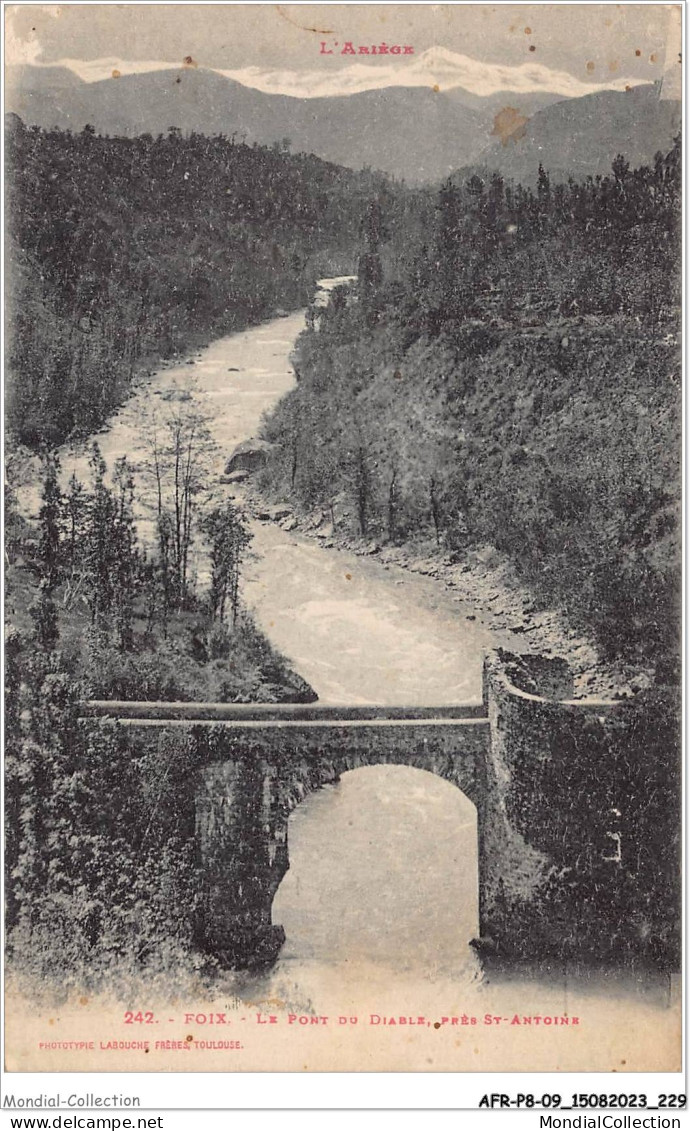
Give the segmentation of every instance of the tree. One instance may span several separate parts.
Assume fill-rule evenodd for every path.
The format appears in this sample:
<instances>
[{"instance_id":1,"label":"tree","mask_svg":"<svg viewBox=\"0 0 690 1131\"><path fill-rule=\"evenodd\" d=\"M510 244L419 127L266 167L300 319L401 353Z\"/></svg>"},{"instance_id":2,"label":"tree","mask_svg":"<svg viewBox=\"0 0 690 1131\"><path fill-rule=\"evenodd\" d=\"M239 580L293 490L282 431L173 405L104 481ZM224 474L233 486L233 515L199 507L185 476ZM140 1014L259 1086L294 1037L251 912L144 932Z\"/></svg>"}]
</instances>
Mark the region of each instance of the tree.
<instances>
[{"instance_id":1,"label":"tree","mask_svg":"<svg viewBox=\"0 0 690 1131\"><path fill-rule=\"evenodd\" d=\"M136 547L137 540L133 509L134 493L134 484L132 470L126 458L122 456L115 464L113 479L115 491L116 520L113 532L113 560L115 623L117 629L120 649L129 650L133 643L133 618L135 597L140 583L140 563Z\"/></svg>"},{"instance_id":2,"label":"tree","mask_svg":"<svg viewBox=\"0 0 690 1131\"><path fill-rule=\"evenodd\" d=\"M216 507L203 516L201 523L202 530L210 546L211 575L210 604L213 618L222 624L225 619L226 602L230 601L233 623L236 623L239 606L239 582L242 557L252 538L240 512L232 503L228 502Z\"/></svg>"},{"instance_id":3,"label":"tree","mask_svg":"<svg viewBox=\"0 0 690 1131\"><path fill-rule=\"evenodd\" d=\"M57 456L47 455L44 460L44 476L42 494L42 502L39 512L39 527L38 560L41 577L45 584L46 593L49 597L60 582L61 573L62 496L59 484L59 475L60 465Z\"/></svg>"},{"instance_id":4,"label":"tree","mask_svg":"<svg viewBox=\"0 0 690 1131\"><path fill-rule=\"evenodd\" d=\"M550 178L548 173L540 163L538 169L537 191L539 204L544 212L548 210L551 195Z\"/></svg>"},{"instance_id":5,"label":"tree","mask_svg":"<svg viewBox=\"0 0 690 1131\"><path fill-rule=\"evenodd\" d=\"M380 252L381 243L384 235L383 224L383 214L380 202L374 198L369 203L364 223L365 249L359 257L357 269L358 277L357 287L363 314L368 325L375 325L380 312L379 294L383 281L383 270Z\"/></svg>"},{"instance_id":6,"label":"tree","mask_svg":"<svg viewBox=\"0 0 690 1131\"><path fill-rule=\"evenodd\" d=\"M114 600L115 584L113 542L113 533L117 525L117 506L113 495L105 483L106 466L97 443L93 443L90 462L93 479L92 491L88 498L87 515L84 532L83 555L85 594L90 611L92 624L101 632L107 632L110 626L110 616Z\"/></svg>"},{"instance_id":7,"label":"tree","mask_svg":"<svg viewBox=\"0 0 690 1131\"><path fill-rule=\"evenodd\" d=\"M449 249L455 250L460 239L462 226L462 200L460 190L451 177L441 184L438 194L436 227L439 234L437 250Z\"/></svg>"},{"instance_id":8,"label":"tree","mask_svg":"<svg viewBox=\"0 0 690 1131\"><path fill-rule=\"evenodd\" d=\"M87 498L85 488L73 472L69 481L67 494L64 500L63 511L64 541L64 552L66 579L64 602L65 606L69 607L79 592L83 583L83 570L82 551L87 515Z\"/></svg>"},{"instance_id":9,"label":"tree","mask_svg":"<svg viewBox=\"0 0 690 1131\"><path fill-rule=\"evenodd\" d=\"M349 472L359 526L359 531L362 537L367 537L369 525L372 488L367 446L364 435L361 431L348 454Z\"/></svg>"},{"instance_id":10,"label":"tree","mask_svg":"<svg viewBox=\"0 0 690 1131\"><path fill-rule=\"evenodd\" d=\"M179 607L186 600L189 577L189 564L195 518L203 501L211 498L213 462L218 450L208 427L209 417L193 402L179 399L167 413L153 413L144 430L145 445L149 455L143 467L154 490L159 558L168 607Z\"/></svg>"},{"instance_id":11,"label":"tree","mask_svg":"<svg viewBox=\"0 0 690 1131\"><path fill-rule=\"evenodd\" d=\"M17 920L20 904L15 882L22 836L22 815L26 797L26 768L22 757L21 738L22 684L22 640L17 630L8 624L5 634L5 746L4 759L5 781L5 823L6 929L9 935Z\"/></svg>"},{"instance_id":12,"label":"tree","mask_svg":"<svg viewBox=\"0 0 690 1131\"><path fill-rule=\"evenodd\" d=\"M622 154L618 154L614 159L612 165L612 169L616 183L622 186L626 179L627 179L630 167L629 162L626 161Z\"/></svg>"},{"instance_id":13,"label":"tree","mask_svg":"<svg viewBox=\"0 0 690 1131\"><path fill-rule=\"evenodd\" d=\"M59 638L58 615L50 584L46 579L42 579L39 583L38 591L29 608L29 612L34 623L34 639L41 649L50 652L56 647Z\"/></svg>"}]
</instances>

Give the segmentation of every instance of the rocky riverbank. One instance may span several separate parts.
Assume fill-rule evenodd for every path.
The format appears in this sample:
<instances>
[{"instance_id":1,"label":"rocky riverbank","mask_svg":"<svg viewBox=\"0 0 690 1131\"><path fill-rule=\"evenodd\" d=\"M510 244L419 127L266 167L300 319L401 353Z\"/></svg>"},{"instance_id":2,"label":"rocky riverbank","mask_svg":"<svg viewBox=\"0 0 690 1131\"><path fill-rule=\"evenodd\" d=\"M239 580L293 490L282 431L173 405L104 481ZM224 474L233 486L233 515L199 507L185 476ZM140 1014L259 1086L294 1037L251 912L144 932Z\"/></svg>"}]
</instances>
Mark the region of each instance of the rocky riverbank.
<instances>
[{"instance_id":1,"label":"rocky riverbank","mask_svg":"<svg viewBox=\"0 0 690 1131\"><path fill-rule=\"evenodd\" d=\"M393 566L432 578L453 594L459 604L476 607L476 614L461 613L469 620L478 620L491 630L508 631L524 639L524 652L562 657L568 662L574 674L575 698L623 699L631 697L653 683L653 671L608 664L601 656L593 639L571 627L563 611L539 606L506 557L490 545L469 548L460 561L428 541L402 545L379 544L376 540L357 538L335 527L329 515L320 510L301 515L288 503L266 503L251 480L234 486L238 497L257 521L278 524L285 531L299 533L327 549L340 549L359 556L375 557L383 569Z\"/></svg>"}]
</instances>

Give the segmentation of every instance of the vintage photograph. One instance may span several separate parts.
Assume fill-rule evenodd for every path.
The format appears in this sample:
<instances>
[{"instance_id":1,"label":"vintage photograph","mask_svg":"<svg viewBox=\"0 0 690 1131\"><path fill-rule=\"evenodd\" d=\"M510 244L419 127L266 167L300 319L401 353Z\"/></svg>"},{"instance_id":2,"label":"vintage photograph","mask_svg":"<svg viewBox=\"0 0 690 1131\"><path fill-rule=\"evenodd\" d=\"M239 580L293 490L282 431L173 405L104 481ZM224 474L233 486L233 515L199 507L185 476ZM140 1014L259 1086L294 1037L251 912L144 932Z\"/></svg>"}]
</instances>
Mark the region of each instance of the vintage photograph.
<instances>
[{"instance_id":1,"label":"vintage photograph","mask_svg":"<svg viewBox=\"0 0 690 1131\"><path fill-rule=\"evenodd\" d=\"M21 4L5 6L5 971L6 1067L9 1072L679 1072L681 1052L681 5L677 4Z\"/></svg>"}]
</instances>

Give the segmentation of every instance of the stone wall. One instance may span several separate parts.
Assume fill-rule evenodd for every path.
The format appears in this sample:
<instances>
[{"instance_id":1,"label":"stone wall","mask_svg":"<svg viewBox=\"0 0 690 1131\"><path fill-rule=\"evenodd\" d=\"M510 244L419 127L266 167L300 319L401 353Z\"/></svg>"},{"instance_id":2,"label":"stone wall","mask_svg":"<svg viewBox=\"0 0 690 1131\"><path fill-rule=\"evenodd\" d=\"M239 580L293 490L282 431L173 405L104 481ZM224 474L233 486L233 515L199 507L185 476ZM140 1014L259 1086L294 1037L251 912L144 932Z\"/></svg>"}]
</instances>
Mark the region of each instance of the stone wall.
<instances>
[{"instance_id":1,"label":"stone wall","mask_svg":"<svg viewBox=\"0 0 690 1131\"><path fill-rule=\"evenodd\" d=\"M485 694L491 734L487 770L490 842L485 847L497 863L491 871L497 882L486 893L483 918L486 950L514 958L549 956L579 961L645 958L671 968L678 960L680 787L677 719L669 705L645 695L632 702L577 701L548 698L563 684L558 665L498 652L485 661ZM546 685L548 696L524 691L510 679L536 687Z\"/></svg>"}]
</instances>

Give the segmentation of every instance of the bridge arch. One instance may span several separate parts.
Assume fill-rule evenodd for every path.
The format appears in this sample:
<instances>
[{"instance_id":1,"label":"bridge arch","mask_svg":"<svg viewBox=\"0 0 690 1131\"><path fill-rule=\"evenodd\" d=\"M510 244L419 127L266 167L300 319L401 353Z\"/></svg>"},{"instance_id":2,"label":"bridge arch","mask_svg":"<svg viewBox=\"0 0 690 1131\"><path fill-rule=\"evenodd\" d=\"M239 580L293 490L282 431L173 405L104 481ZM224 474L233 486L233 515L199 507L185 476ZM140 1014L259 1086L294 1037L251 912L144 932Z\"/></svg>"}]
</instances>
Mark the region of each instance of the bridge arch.
<instances>
[{"instance_id":1,"label":"bridge arch","mask_svg":"<svg viewBox=\"0 0 690 1131\"><path fill-rule=\"evenodd\" d=\"M342 774L338 784L312 792L291 812L288 823L289 866L272 903L273 920L286 928L288 956L338 964L356 958L382 965L406 966L453 971L476 961L469 944L478 934L478 852L476 807L456 785L428 771L406 765L384 764L360 767Z\"/></svg>"},{"instance_id":2,"label":"bridge arch","mask_svg":"<svg viewBox=\"0 0 690 1131\"><path fill-rule=\"evenodd\" d=\"M452 719L352 719L312 726L262 728L259 736L223 729L214 734L199 774L195 800L197 843L202 863L204 912L200 943L228 964L267 964L274 959L284 940L283 928L272 921L272 905L277 890L289 867L288 822L291 813L310 793L336 781L346 772L374 765L408 766L429 772L457 787L475 806L480 831L486 793L484 782L488 729L485 717Z\"/></svg>"}]
</instances>

